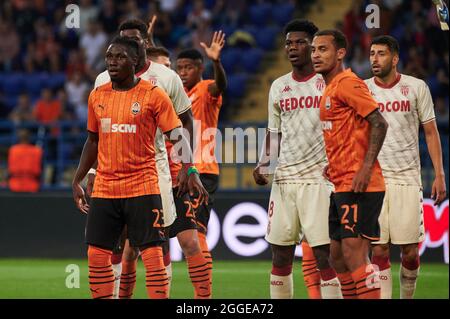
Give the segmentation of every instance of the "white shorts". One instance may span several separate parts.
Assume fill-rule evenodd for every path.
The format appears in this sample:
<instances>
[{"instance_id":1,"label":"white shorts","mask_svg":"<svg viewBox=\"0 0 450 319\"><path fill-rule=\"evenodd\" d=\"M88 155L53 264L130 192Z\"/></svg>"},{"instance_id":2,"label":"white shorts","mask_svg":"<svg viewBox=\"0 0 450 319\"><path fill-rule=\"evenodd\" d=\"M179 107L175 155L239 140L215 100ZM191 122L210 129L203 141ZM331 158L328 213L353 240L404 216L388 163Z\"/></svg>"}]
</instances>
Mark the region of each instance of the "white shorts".
<instances>
[{"instance_id":1,"label":"white shorts","mask_svg":"<svg viewBox=\"0 0 450 319\"><path fill-rule=\"evenodd\" d=\"M400 245L418 243L424 240L424 233L425 235L423 216L423 195L421 186L398 185L394 184L386 184L386 190L382 209L379 217L380 231L380 241L372 243L375 244L385 244L389 243Z\"/></svg>"},{"instance_id":2,"label":"white shorts","mask_svg":"<svg viewBox=\"0 0 450 319\"><path fill-rule=\"evenodd\" d=\"M282 246L297 245L304 236L311 247L323 245L330 243L328 222L330 196L332 188L329 185L322 183L315 184L273 183L269 203L268 211L269 221L265 238L269 243Z\"/></svg>"},{"instance_id":3,"label":"white shorts","mask_svg":"<svg viewBox=\"0 0 450 319\"><path fill-rule=\"evenodd\" d=\"M175 221L176 215L176 210L173 196L171 176L165 174L157 176L159 180L158 182L160 190L163 210L164 222L164 227L168 227Z\"/></svg>"}]
</instances>

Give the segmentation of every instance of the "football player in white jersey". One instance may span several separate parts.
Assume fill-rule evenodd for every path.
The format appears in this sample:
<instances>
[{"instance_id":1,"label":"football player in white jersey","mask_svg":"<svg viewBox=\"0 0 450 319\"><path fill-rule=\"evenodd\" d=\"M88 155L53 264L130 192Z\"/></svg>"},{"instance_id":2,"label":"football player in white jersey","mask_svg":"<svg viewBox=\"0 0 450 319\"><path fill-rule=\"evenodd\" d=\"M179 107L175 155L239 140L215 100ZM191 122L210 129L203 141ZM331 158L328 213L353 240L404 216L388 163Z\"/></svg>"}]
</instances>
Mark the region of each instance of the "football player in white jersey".
<instances>
[{"instance_id":1,"label":"football player in white jersey","mask_svg":"<svg viewBox=\"0 0 450 319\"><path fill-rule=\"evenodd\" d=\"M304 245L303 271L310 298L342 298L339 281L334 270L329 263L329 239L328 222L329 198L333 186L321 175L327 162L319 116L319 103L325 83L321 75L315 74L311 59L310 43L318 29L313 23L305 20L294 20L285 25L285 50L292 67L292 71L274 81L270 89L268 107L268 127L265 150L273 149L273 143L280 147L278 161L274 175L268 210L269 222L265 239L271 244L272 254L272 268L270 280L270 290L271 298L293 298L293 281L292 270L295 247L303 237L312 249ZM253 174L256 184L263 185L268 183L266 176L268 164L268 157L262 156ZM311 255L307 256L305 247L309 249Z\"/></svg>"},{"instance_id":2,"label":"football player in white jersey","mask_svg":"<svg viewBox=\"0 0 450 319\"><path fill-rule=\"evenodd\" d=\"M401 249L400 286L400 298L413 298L419 271L419 256L418 245L424 238L423 210L422 205L423 200L422 189L419 144L419 126L422 125L435 174L431 196L435 200L435 205L439 205L446 197L446 189L440 138L436 123L432 98L427 84L422 80L398 72L397 67L399 60L399 45L396 39L390 36L384 35L373 39L370 51L370 61L374 77L365 81L378 104L381 112L389 124L389 128L382 148L378 157L386 183L386 191L382 211L379 218L381 233L381 238L379 242L374 243L372 262L380 267L381 297L387 299L392 298L392 280L390 266L390 244L399 245Z\"/></svg>"},{"instance_id":3,"label":"football player in white jersey","mask_svg":"<svg viewBox=\"0 0 450 319\"><path fill-rule=\"evenodd\" d=\"M152 62L146 57L146 48L148 44L148 31L145 23L136 19L130 19L122 23L119 27L120 35L131 38L139 44L140 52L136 75L162 88L169 96L184 127L192 137L193 119L191 108L191 103L184 90L180 77L172 70L163 65ZM125 247L119 243L119 248L112 259L113 267L116 276L114 298L131 298L135 286L136 266L138 251L130 246L126 240ZM164 138L162 134L158 128L155 140L156 160L164 214L164 226L168 227L173 223L176 217L175 206L172 193L172 183ZM177 236L188 263L191 256L196 256L195 260L200 259L201 251L195 230L187 230ZM172 274L170 260L170 256L167 243L164 247L164 261L169 278L169 285ZM111 81L106 71L98 75L95 83L95 87ZM198 188L201 194L205 194L206 191L199 180ZM88 185L91 190L94 179L90 173ZM194 279L193 284L196 291L200 288ZM203 263L207 262L203 258ZM182 174L187 173L183 170Z\"/></svg>"}]
</instances>

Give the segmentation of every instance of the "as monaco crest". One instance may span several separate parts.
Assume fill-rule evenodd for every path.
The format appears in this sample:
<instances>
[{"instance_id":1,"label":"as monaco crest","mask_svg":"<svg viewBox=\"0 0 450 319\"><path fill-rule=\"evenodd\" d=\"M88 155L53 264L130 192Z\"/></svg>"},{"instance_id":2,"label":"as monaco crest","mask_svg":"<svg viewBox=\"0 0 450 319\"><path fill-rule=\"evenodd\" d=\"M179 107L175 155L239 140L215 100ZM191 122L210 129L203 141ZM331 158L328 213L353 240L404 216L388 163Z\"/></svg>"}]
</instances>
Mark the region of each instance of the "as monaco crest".
<instances>
[{"instance_id":1,"label":"as monaco crest","mask_svg":"<svg viewBox=\"0 0 450 319\"><path fill-rule=\"evenodd\" d=\"M325 81L321 78L318 78L316 81L316 87L319 91L323 91L323 88L324 90L326 83L325 85Z\"/></svg>"},{"instance_id":2,"label":"as monaco crest","mask_svg":"<svg viewBox=\"0 0 450 319\"><path fill-rule=\"evenodd\" d=\"M138 102L134 102L131 107L131 111L133 115L137 115L140 111L141 108L139 103Z\"/></svg>"},{"instance_id":3,"label":"as monaco crest","mask_svg":"<svg viewBox=\"0 0 450 319\"><path fill-rule=\"evenodd\" d=\"M405 85L402 85L400 88L401 93L406 97L408 96L409 92L409 86Z\"/></svg>"},{"instance_id":4,"label":"as monaco crest","mask_svg":"<svg viewBox=\"0 0 450 319\"><path fill-rule=\"evenodd\" d=\"M156 85L157 83L157 78L155 77L149 77L148 81L153 85Z\"/></svg>"}]
</instances>

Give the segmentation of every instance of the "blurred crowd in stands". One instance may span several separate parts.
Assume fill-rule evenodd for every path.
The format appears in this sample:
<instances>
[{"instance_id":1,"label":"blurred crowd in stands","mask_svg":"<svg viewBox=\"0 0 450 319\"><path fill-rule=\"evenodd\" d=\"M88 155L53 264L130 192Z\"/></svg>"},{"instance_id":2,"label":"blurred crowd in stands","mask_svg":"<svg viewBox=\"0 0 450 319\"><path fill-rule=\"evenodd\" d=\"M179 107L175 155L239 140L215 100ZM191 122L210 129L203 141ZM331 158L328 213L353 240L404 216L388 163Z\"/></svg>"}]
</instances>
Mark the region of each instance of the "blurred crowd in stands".
<instances>
[{"instance_id":1,"label":"blurred crowd in stands","mask_svg":"<svg viewBox=\"0 0 450 319\"><path fill-rule=\"evenodd\" d=\"M121 22L130 18L139 18L147 22L154 14L158 18L153 32L156 44L170 50L173 59L179 51L188 47L195 47L201 51L200 42L210 42L213 31L222 29L227 35L227 43L221 58L228 77L228 87L224 99L225 111L233 107L233 100L244 97L246 83L250 76L258 73L265 53L280 49L276 40L282 35L282 27L294 17L304 17L315 0L103 0L1 0L0 5L0 158L3 162L1 146L10 145L13 139L2 139L2 120L17 128L24 123L50 124L59 121L78 121L85 124L87 113L87 97L97 75L105 69L103 54L110 39L114 36ZM449 111L449 65L448 34L440 30L435 8L430 0L353 0L351 8L337 27L343 30L349 39L350 47L347 64L363 78L370 77L369 48L372 37L381 34L390 34L399 39L401 47L401 72L424 79L430 87L434 100L437 119L441 133L448 135ZM368 3L376 3L381 9L381 29L367 29L365 22L367 14L365 10ZM59 143L59 150L46 150L43 161L60 161L62 154L69 154L67 160L76 160L79 156L80 146L74 147L66 152ZM79 28L68 28L66 7L73 3L78 4L80 16ZM65 130L55 128L48 131L49 135L55 137ZM206 64L205 78L212 77L212 68ZM82 126L77 126L77 132L83 131Z\"/></svg>"}]
</instances>

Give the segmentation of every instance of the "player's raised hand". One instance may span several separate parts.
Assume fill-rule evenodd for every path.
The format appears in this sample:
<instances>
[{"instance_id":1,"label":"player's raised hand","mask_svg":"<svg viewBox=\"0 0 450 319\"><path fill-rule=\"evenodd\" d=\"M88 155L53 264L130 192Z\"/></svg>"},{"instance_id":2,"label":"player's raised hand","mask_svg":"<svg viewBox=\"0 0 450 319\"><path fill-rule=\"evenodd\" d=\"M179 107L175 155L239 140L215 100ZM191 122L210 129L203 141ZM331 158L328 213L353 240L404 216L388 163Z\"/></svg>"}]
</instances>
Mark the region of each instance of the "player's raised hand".
<instances>
[{"instance_id":1,"label":"player's raised hand","mask_svg":"<svg viewBox=\"0 0 450 319\"><path fill-rule=\"evenodd\" d=\"M147 28L148 36L148 41L153 45L154 45L153 32L153 30L157 20L157 16L155 15L154 14L148 24L148 30Z\"/></svg>"},{"instance_id":2,"label":"player's raised hand","mask_svg":"<svg viewBox=\"0 0 450 319\"><path fill-rule=\"evenodd\" d=\"M445 176L443 175L439 175L438 177L437 175L432 185L431 199L435 200L433 201L435 206L439 205L445 200L446 196L446 191Z\"/></svg>"},{"instance_id":3,"label":"player's raised hand","mask_svg":"<svg viewBox=\"0 0 450 319\"><path fill-rule=\"evenodd\" d=\"M371 168L366 167L368 166L363 165L362 167L355 175L352 182L352 191L356 193L361 193L366 191L369 184L372 172Z\"/></svg>"},{"instance_id":4,"label":"player's raised hand","mask_svg":"<svg viewBox=\"0 0 450 319\"><path fill-rule=\"evenodd\" d=\"M214 32L211 44L209 47L203 42L199 44L203 47L208 58L214 61L218 61L220 57L220 53L225 43L225 35L222 31Z\"/></svg>"},{"instance_id":5,"label":"player's raised hand","mask_svg":"<svg viewBox=\"0 0 450 319\"><path fill-rule=\"evenodd\" d=\"M79 210L84 213L87 214L89 209L89 205L88 205L85 197L85 193L83 189L79 183L74 183L73 185L72 183L73 198L76 205Z\"/></svg>"},{"instance_id":6,"label":"player's raised hand","mask_svg":"<svg viewBox=\"0 0 450 319\"><path fill-rule=\"evenodd\" d=\"M207 191L204 187L200 179L198 174L194 173L193 173L188 176L188 182L187 182L189 194L191 197L198 196L198 204L200 205L203 203L208 204L209 195Z\"/></svg>"},{"instance_id":7,"label":"player's raised hand","mask_svg":"<svg viewBox=\"0 0 450 319\"><path fill-rule=\"evenodd\" d=\"M90 197L91 197L93 189L95 178L95 174L92 173L88 173L87 177L86 194Z\"/></svg>"},{"instance_id":8,"label":"player's raised hand","mask_svg":"<svg viewBox=\"0 0 450 319\"><path fill-rule=\"evenodd\" d=\"M256 184L261 185L263 186L268 184L269 182L268 178L266 176L268 175L261 174L261 166L258 165L254 170L253 173L253 177L256 183Z\"/></svg>"}]
</instances>

